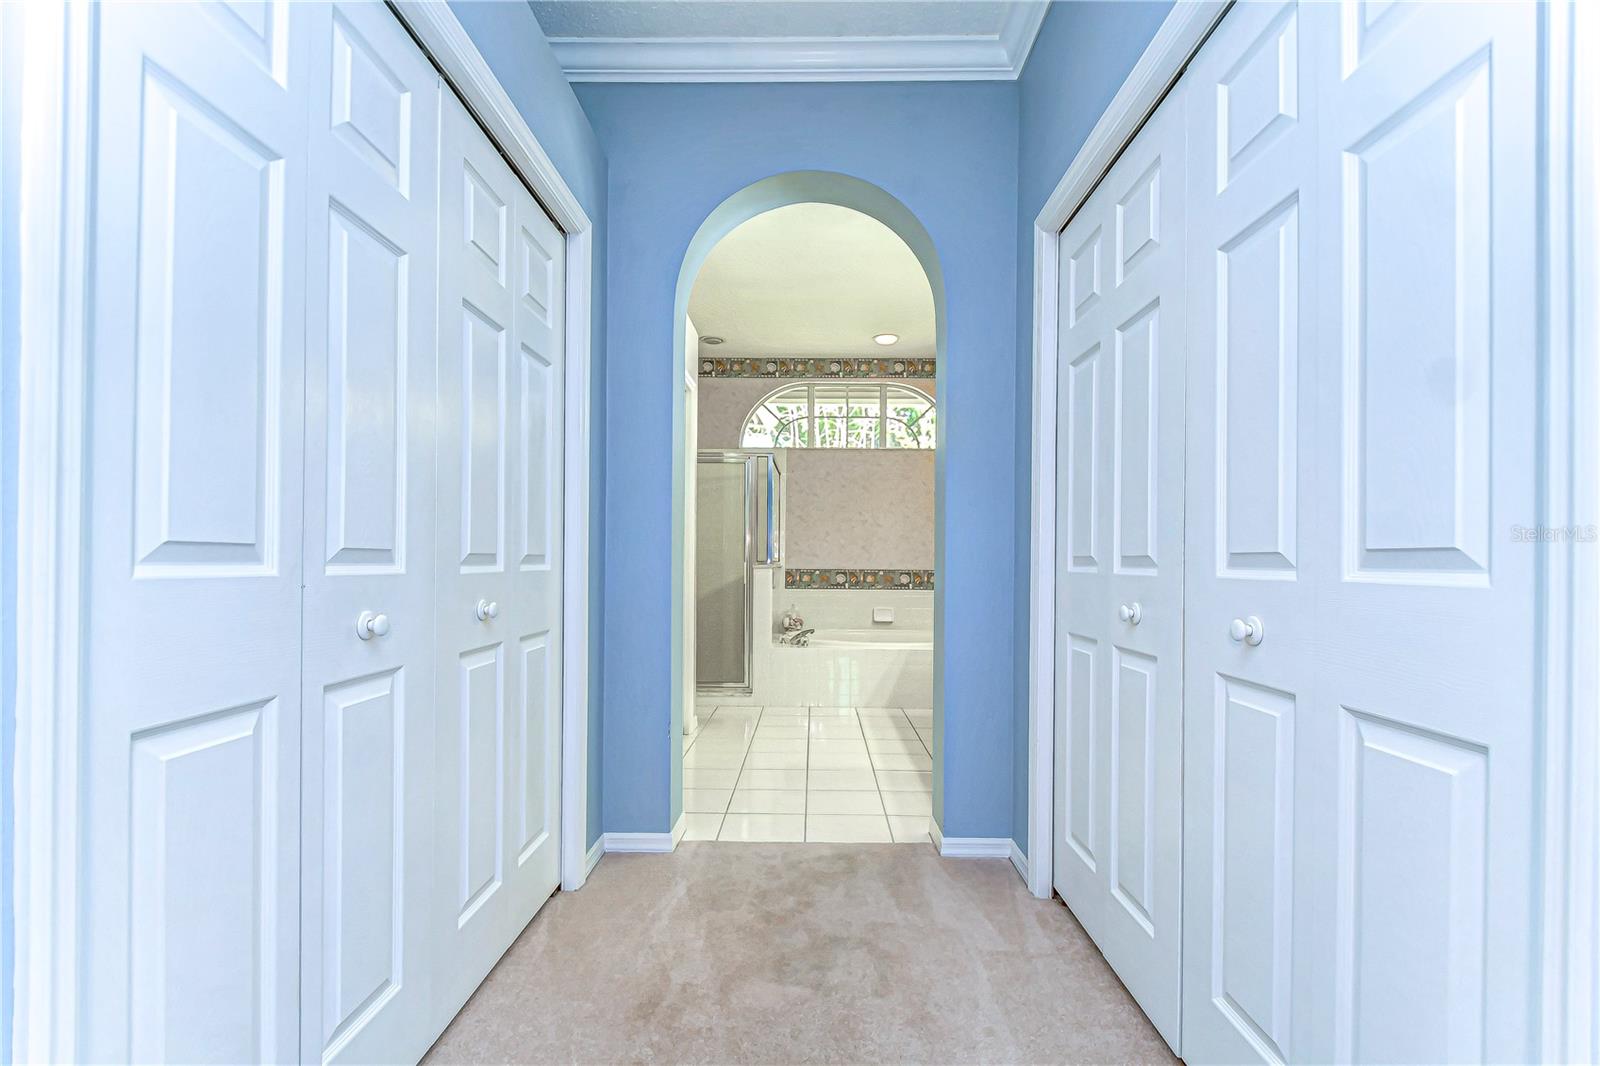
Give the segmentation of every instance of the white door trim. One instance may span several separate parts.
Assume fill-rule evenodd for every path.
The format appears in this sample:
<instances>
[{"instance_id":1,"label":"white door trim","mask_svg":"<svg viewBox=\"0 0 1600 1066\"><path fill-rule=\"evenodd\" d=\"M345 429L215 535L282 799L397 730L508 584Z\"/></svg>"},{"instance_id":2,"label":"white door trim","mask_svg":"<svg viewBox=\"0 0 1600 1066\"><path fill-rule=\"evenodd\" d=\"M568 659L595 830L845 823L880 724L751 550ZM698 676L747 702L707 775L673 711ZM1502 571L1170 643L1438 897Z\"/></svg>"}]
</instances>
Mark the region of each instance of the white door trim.
<instances>
[{"instance_id":1,"label":"white door trim","mask_svg":"<svg viewBox=\"0 0 1600 1066\"><path fill-rule=\"evenodd\" d=\"M1555 993L1542 997L1542 1058L1548 1061L1594 1061L1600 1057L1600 841L1600 597L1600 544L1579 542L1569 533L1563 541L1539 541L1543 554L1544 708L1543 882L1545 887L1541 979ZM1592 416L1600 406L1600 316L1593 299L1600 285L1600 74L1580 59L1600 47L1600 15L1584 4L1551 4L1547 10L1547 112L1552 131L1543 176L1548 215L1546 219L1544 337L1547 360L1541 399L1546 462L1543 524L1592 534L1600 517L1600 431Z\"/></svg>"},{"instance_id":2,"label":"white door trim","mask_svg":"<svg viewBox=\"0 0 1600 1066\"><path fill-rule=\"evenodd\" d=\"M21 82L30 106L22 110L20 211L21 345L19 365L16 866L14 1061L75 1061L78 1008L78 844L81 588L88 293L91 259L88 221L94 168L92 110L93 7L85 2L27 5L23 16L28 43ZM444 0L402 0L393 6L566 235L569 279L567 290L563 613L562 888L577 889L587 876L588 575L593 224Z\"/></svg>"},{"instance_id":3,"label":"white door trim","mask_svg":"<svg viewBox=\"0 0 1600 1066\"><path fill-rule=\"evenodd\" d=\"M1028 885L1039 899L1052 895L1054 705L1056 452L1057 413L1056 398L1057 299L1060 232L1175 82L1228 6L1228 0L1178 0L1092 131L1035 220L1033 242L1033 430L1030 588L1029 783Z\"/></svg>"},{"instance_id":4,"label":"white door trim","mask_svg":"<svg viewBox=\"0 0 1600 1066\"><path fill-rule=\"evenodd\" d=\"M31 105L22 111L19 219L21 297L19 301L18 586L15 819L16 833L14 1061L71 1061L75 1056L77 964L80 578L86 381L89 173L91 85L87 61L91 47L91 12L87 3L28 6L22 16L26 40L21 88Z\"/></svg>"}]
</instances>

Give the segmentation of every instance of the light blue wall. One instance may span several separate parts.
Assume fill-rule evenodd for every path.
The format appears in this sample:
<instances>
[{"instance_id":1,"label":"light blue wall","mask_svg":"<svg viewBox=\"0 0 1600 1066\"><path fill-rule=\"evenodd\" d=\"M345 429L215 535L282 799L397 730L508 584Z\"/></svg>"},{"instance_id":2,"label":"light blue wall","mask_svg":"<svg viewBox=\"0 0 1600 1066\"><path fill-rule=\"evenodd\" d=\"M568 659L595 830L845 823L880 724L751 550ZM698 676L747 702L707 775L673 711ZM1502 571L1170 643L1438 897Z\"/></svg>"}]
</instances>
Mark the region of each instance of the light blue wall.
<instances>
[{"instance_id":1,"label":"light blue wall","mask_svg":"<svg viewBox=\"0 0 1600 1066\"><path fill-rule=\"evenodd\" d=\"M1032 409L1033 223L1040 210L1172 6L1169 0L1085 0L1052 5L1018 82L1020 125L1016 266L1018 279L1015 423L1015 585L1013 630L1020 635L1014 649L1012 689L1017 696L1014 709L1011 826L1013 839L1025 852L1028 845L1028 647L1030 567Z\"/></svg>"},{"instance_id":2,"label":"light blue wall","mask_svg":"<svg viewBox=\"0 0 1600 1066\"><path fill-rule=\"evenodd\" d=\"M595 226L592 311L592 358L590 558L590 688L587 828L586 841L590 846L599 838L604 790L602 765L604 682L602 663L606 461L605 440L606 323L605 318L607 163L604 152L528 5L494 0L451 0L451 7Z\"/></svg>"},{"instance_id":3,"label":"light blue wall","mask_svg":"<svg viewBox=\"0 0 1600 1066\"><path fill-rule=\"evenodd\" d=\"M799 170L833 171L871 182L905 205L930 234L943 270L948 302L947 357L941 366L938 489L943 521L937 556L944 661L936 681L936 713L942 713L935 767L935 813L947 835L1003 837L1011 834L1014 582L1014 468L1017 87L1014 83L580 85L578 91L609 160L608 377L605 651L605 830L661 833L671 828L678 806L672 724L675 717L674 470L681 414L679 372L674 360L674 290L690 239L720 202L744 187L772 175Z\"/></svg>"}]
</instances>

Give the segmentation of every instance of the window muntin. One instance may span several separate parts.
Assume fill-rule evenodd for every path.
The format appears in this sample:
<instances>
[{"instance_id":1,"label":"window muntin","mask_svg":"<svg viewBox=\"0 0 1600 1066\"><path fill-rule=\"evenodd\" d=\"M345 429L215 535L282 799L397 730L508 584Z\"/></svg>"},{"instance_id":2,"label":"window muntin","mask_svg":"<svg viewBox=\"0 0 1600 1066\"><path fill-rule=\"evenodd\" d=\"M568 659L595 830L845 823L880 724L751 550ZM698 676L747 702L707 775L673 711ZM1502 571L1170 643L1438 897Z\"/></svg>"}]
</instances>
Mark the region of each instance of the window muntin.
<instances>
[{"instance_id":1,"label":"window muntin","mask_svg":"<svg viewBox=\"0 0 1600 1066\"><path fill-rule=\"evenodd\" d=\"M755 405L747 418L741 441L742 447L934 449L936 441L935 401L922 391L897 383L824 382L794 383L775 390Z\"/></svg>"}]
</instances>

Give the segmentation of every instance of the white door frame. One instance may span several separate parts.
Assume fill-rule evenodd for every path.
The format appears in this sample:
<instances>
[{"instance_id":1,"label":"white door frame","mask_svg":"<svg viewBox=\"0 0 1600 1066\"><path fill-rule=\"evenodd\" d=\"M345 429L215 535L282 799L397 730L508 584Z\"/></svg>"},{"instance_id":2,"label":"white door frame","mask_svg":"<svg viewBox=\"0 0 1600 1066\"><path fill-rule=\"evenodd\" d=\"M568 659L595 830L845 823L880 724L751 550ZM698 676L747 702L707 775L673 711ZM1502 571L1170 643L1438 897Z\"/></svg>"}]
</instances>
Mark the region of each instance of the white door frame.
<instances>
[{"instance_id":1,"label":"white door frame","mask_svg":"<svg viewBox=\"0 0 1600 1066\"><path fill-rule=\"evenodd\" d=\"M28 42L18 79L27 100L21 133L20 274L23 281L19 370L16 839L14 1061L75 1061L78 1008L78 804L80 767L81 581L85 479L86 377L92 236L89 226L94 144L92 113L93 6L85 0L24 6L21 19ZM593 223L445 0L395 0L392 7L565 234L567 257L564 518L562 741L562 888L575 891L587 877L588 626L591 351Z\"/></svg>"},{"instance_id":2,"label":"white door frame","mask_svg":"<svg viewBox=\"0 0 1600 1066\"><path fill-rule=\"evenodd\" d=\"M1542 36L1551 133L1540 175L1547 201L1542 414L1547 469L1539 526L1567 533L1567 542L1542 543L1541 613L1545 635L1543 830L1539 855L1545 889L1541 967L1544 1058L1551 1061L1591 1061L1600 1056L1597 977L1600 968L1600 711L1600 545L1570 542L1600 520L1600 433L1592 414L1600 405L1600 315L1593 302L1600 285L1600 75L1573 58L1600 50L1600 15L1577 3L1546 4ZM1053 895L1056 399L1057 298L1060 232L1166 94L1229 6L1229 0L1178 0L1034 221L1033 424L1029 660L1029 890L1040 899Z\"/></svg>"}]
</instances>

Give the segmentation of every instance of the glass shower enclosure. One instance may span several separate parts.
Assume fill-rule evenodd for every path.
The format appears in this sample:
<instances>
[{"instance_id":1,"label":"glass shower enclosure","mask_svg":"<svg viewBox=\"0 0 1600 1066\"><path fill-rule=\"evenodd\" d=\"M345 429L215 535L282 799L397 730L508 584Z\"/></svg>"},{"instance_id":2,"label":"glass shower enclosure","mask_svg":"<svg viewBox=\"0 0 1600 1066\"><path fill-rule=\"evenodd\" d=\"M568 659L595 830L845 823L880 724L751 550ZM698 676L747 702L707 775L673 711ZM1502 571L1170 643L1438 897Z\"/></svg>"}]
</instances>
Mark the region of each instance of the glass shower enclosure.
<instances>
[{"instance_id":1,"label":"glass shower enclosure","mask_svg":"<svg viewBox=\"0 0 1600 1066\"><path fill-rule=\"evenodd\" d=\"M697 690L708 694L749 695L752 690L756 622L754 616L756 568L780 563L782 487L777 455L767 452L706 450L698 453L695 493L695 654Z\"/></svg>"}]
</instances>

